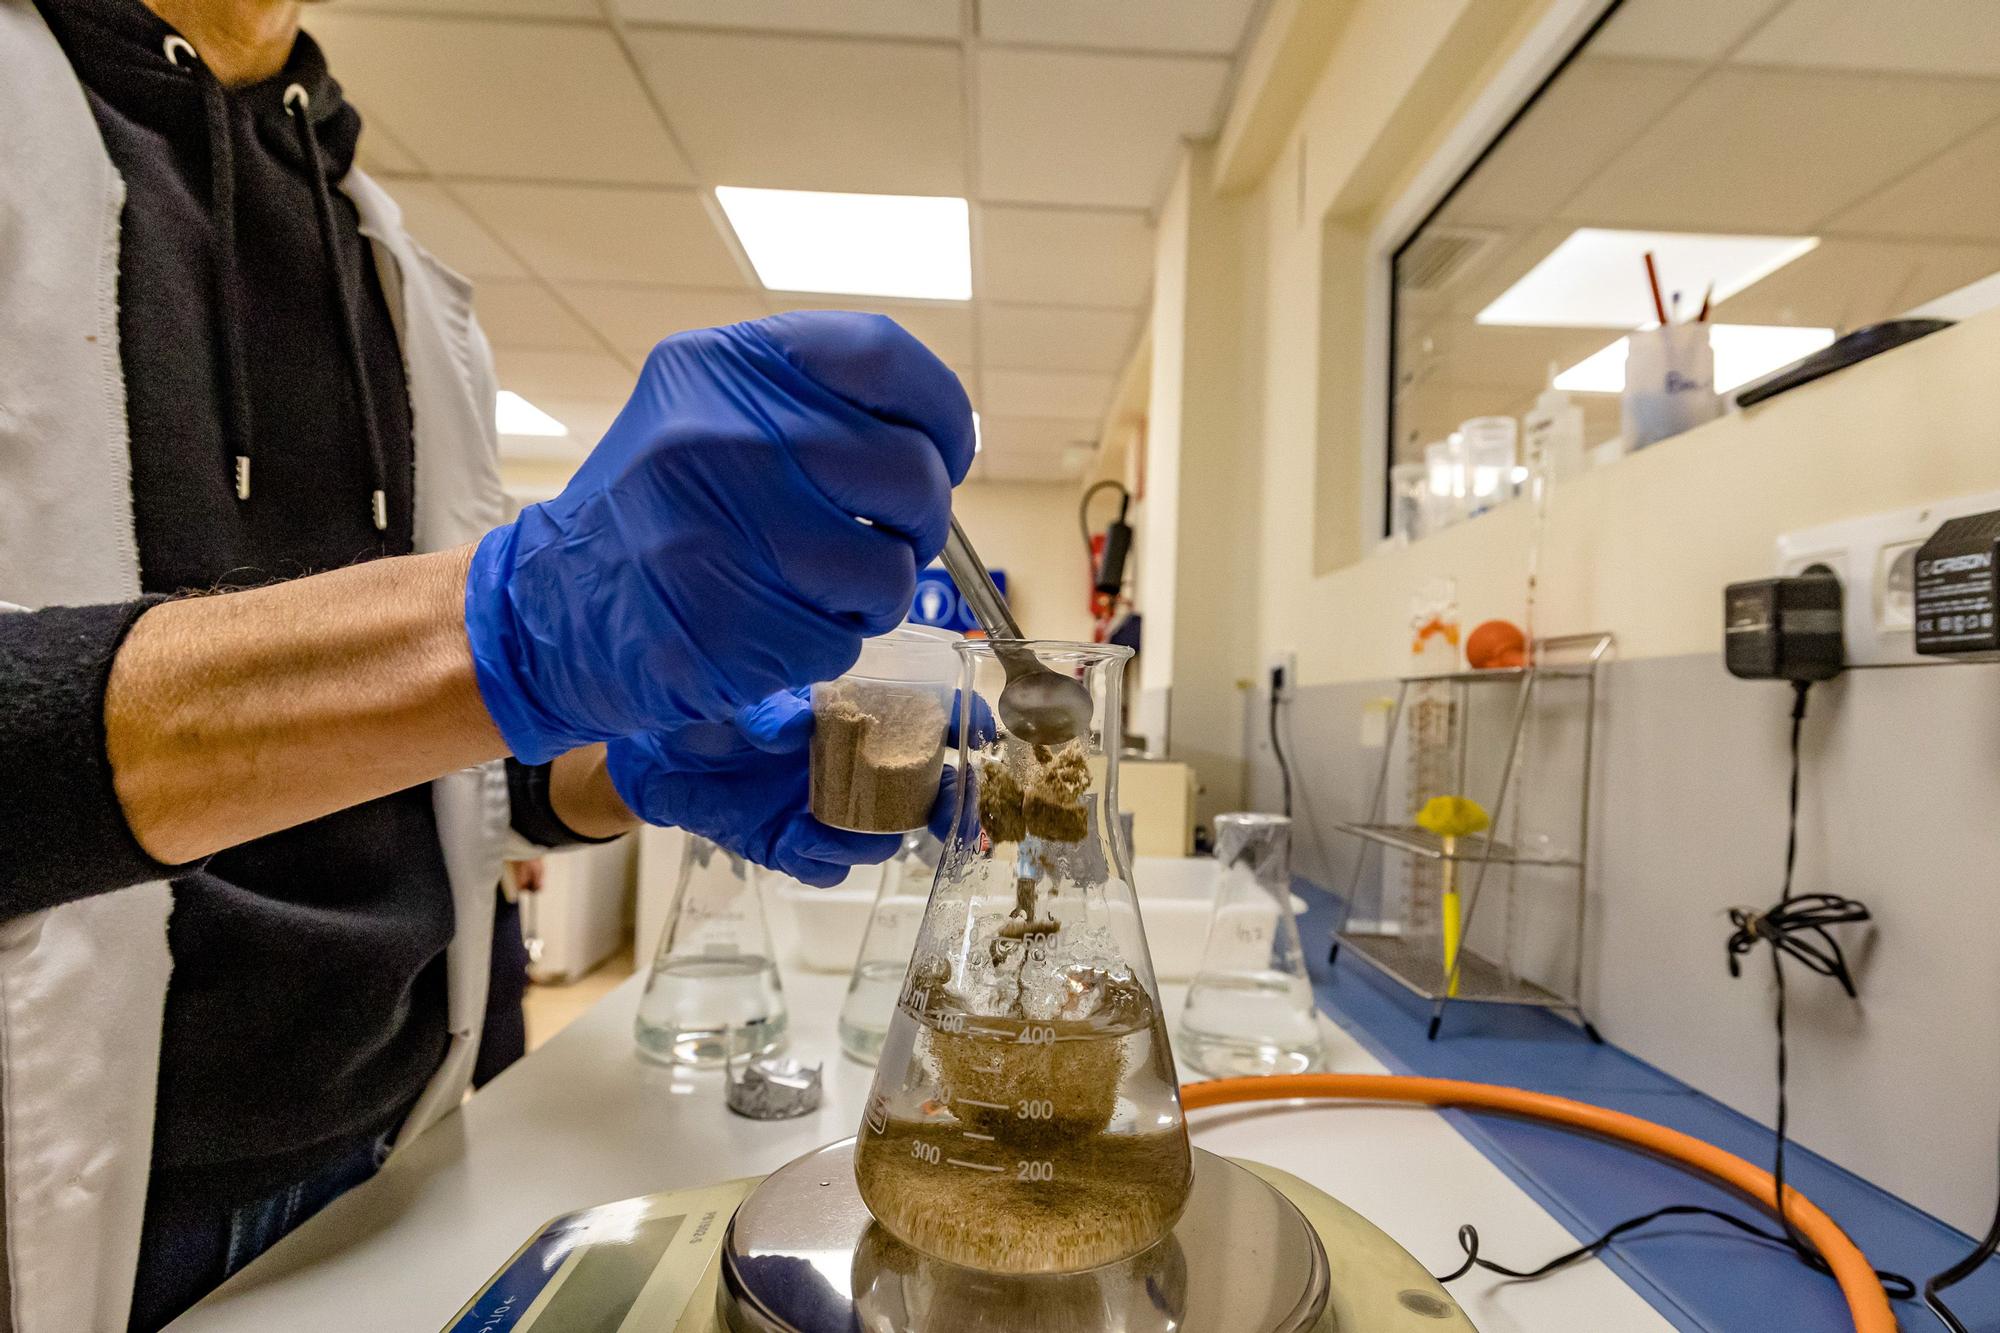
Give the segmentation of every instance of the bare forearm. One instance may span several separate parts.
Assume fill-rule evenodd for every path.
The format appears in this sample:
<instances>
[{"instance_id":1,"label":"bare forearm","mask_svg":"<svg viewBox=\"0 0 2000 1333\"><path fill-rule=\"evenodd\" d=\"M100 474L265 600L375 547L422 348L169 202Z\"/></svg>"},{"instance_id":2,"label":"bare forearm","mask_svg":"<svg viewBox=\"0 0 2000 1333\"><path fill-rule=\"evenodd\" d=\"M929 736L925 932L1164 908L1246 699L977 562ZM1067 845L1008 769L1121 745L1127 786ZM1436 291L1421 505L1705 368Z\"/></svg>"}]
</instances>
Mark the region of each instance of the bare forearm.
<instances>
[{"instance_id":1,"label":"bare forearm","mask_svg":"<svg viewBox=\"0 0 2000 1333\"><path fill-rule=\"evenodd\" d=\"M623 803L612 784L605 766L605 748L602 744L583 747L558 757L550 768L549 801L558 819L571 831L586 838L609 838L635 829L640 821Z\"/></svg>"},{"instance_id":2,"label":"bare forearm","mask_svg":"<svg viewBox=\"0 0 2000 1333\"><path fill-rule=\"evenodd\" d=\"M184 862L503 754L505 748L481 701L463 628L462 602L469 549L375 562L256 590L171 602L152 609L134 625L114 660L105 698L106 745L118 797L135 837L151 856L170 863Z\"/></svg>"}]
</instances>

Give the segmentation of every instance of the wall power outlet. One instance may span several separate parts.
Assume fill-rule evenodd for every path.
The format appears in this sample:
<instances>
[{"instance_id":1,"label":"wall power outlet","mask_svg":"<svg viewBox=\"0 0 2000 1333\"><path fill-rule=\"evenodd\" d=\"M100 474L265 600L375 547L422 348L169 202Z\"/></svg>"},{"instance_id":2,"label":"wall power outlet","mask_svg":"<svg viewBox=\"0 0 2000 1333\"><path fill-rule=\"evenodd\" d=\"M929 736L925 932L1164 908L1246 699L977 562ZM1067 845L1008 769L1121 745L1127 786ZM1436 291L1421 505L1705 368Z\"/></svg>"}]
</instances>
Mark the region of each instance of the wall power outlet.
<instances>
[{"instance_id":1,"label":"wall power outlet","mask_svg":"<svg viewBox=\"0 0 2000 1333\"><path fill-rule=\"evenodd\" d=\"M1272 652L1267 660L1264 683L1275 686L1276 698L1287 701L1297 690L1297 654L1295 650L1285 649Z\"/></svg>"},{"instance_id":2,"label":"wall power outlet","mask_svg":"<svg viewBox=\"0 0 2000 1333\"><path fill-rule=\"evenodd\" d=\"M2000 509L2000 492L1987 492L1838 522L1782 535L1777 539L1777 572L1782 575L1798 574L1812 564L1824 564L1841 578L1844 593L1843 634L1846 663L1850 666L1907 664L1932 661L1915 653L1913 639L1916 550L1948 519Z\"/></svg>"}]
</instances>

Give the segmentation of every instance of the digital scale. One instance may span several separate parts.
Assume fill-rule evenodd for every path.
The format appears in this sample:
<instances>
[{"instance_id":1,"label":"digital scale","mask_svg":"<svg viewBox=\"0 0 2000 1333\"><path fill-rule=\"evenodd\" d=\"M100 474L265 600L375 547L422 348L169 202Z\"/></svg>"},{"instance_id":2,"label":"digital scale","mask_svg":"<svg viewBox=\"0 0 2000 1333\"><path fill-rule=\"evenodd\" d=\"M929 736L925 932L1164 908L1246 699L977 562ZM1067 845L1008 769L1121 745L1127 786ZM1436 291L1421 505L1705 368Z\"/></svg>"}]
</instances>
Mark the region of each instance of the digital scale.
<instances>
[{"instance_id":1,"label":"digital scale","mask_svg":"<svg viewBox=\"0 0 2000 1333\"><path fill-rule=\"evenodd\" d=\"M817 1150L764 1177L622 1201L559 1217L527 1242L447 1327L444 1333L1476 1333L1472 1324L1431 1275L1389 1237L1328 1195L1276 1168L1194 1150L1193 1192L1171 1236L1135 1259L1081 1273L1040 1277L997 1276L941 1263L907 1249L874 1223L855 1188L851 1138Z\"/></svg>"}]
</instances>

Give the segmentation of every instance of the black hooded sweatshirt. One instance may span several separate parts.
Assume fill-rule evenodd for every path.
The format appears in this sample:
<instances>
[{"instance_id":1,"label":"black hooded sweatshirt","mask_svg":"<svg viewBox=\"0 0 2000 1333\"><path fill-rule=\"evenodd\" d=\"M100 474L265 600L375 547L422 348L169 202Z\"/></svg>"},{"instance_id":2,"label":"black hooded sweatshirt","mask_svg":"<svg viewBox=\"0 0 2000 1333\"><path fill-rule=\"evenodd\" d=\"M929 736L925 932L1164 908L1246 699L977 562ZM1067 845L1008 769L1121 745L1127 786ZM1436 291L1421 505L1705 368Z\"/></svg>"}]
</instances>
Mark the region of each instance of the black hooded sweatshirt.
<instances>
[{"instance_id":1,"label":"black hooded sweatshirt","mask_svg":"<svg viewBox=\"0 0 2000 1333\"><path fill-rule=\"evenodd\" d=\"M428 787L417 787L218 854L196 867L162 867L146 856L125 826L102 751L102 692L110 658L127 627L158 595L261 584L412 550L412 419L399 346L371 249L337 183L348 171L361 126L310 38L301 36L283 72L253 86L224 89L172 29L135 0L36 0L79 76L110 156L127 188L117 277L141 586L152 599L127 605L0 616L0 745L23 757L0 768L0 916L168 876L175 884L155 1145L154 1198L211 1197L222 1206L255 1198L353 1149L395 1123L435 1071L446 1045L444 950L453 930L453 908Z\"/></svg>"}]
</instances>

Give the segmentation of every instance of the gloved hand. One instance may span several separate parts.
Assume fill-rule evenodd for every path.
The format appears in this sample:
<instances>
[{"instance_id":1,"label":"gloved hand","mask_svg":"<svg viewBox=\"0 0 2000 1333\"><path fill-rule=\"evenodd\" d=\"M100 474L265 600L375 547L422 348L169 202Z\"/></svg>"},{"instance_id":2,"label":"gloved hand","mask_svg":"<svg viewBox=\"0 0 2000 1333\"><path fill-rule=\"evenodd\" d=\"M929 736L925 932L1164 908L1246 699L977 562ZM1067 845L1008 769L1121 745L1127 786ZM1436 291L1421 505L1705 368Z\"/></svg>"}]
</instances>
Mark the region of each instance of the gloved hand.
<instances>
[{"instance_id":1,"label":"gloved hand","mask_svg":"<svg viewBox=\"0 0 2000 1333\"><path fill-rule=\"evenodd\" d=\"M899 624L911 605L917 572L941 551L948 525L951 487L964 479L975 451L969 401L955 376L915 339L885 317L837 312L802 312L669 338L652 351L627 406L563 492L480 541L466 582L465 619L482 699L512 753L531 764L592 741L725 719L776 691L836 677L857 659L862 638Z\"/></svg>"},{"instance_id":2,"label":"gloved hand","mask_svg":"<svg viewBox=\"0 0 2000 1333\"><path fill-rule=\"evenodd\" d=\"M818 887L836 886L853 865L884 862L902 845L902 835L853 832L831 828L810 815L807 752L814 719L806 690L787 690L742 710L730 722L703 723L613 740L607 747L607 769L616 791L632 811L648 823L683 827L751 861ZM934 833L945 838L957 803L957 767L947 764L929 824Z\"/></svg>"}]
</instances>

